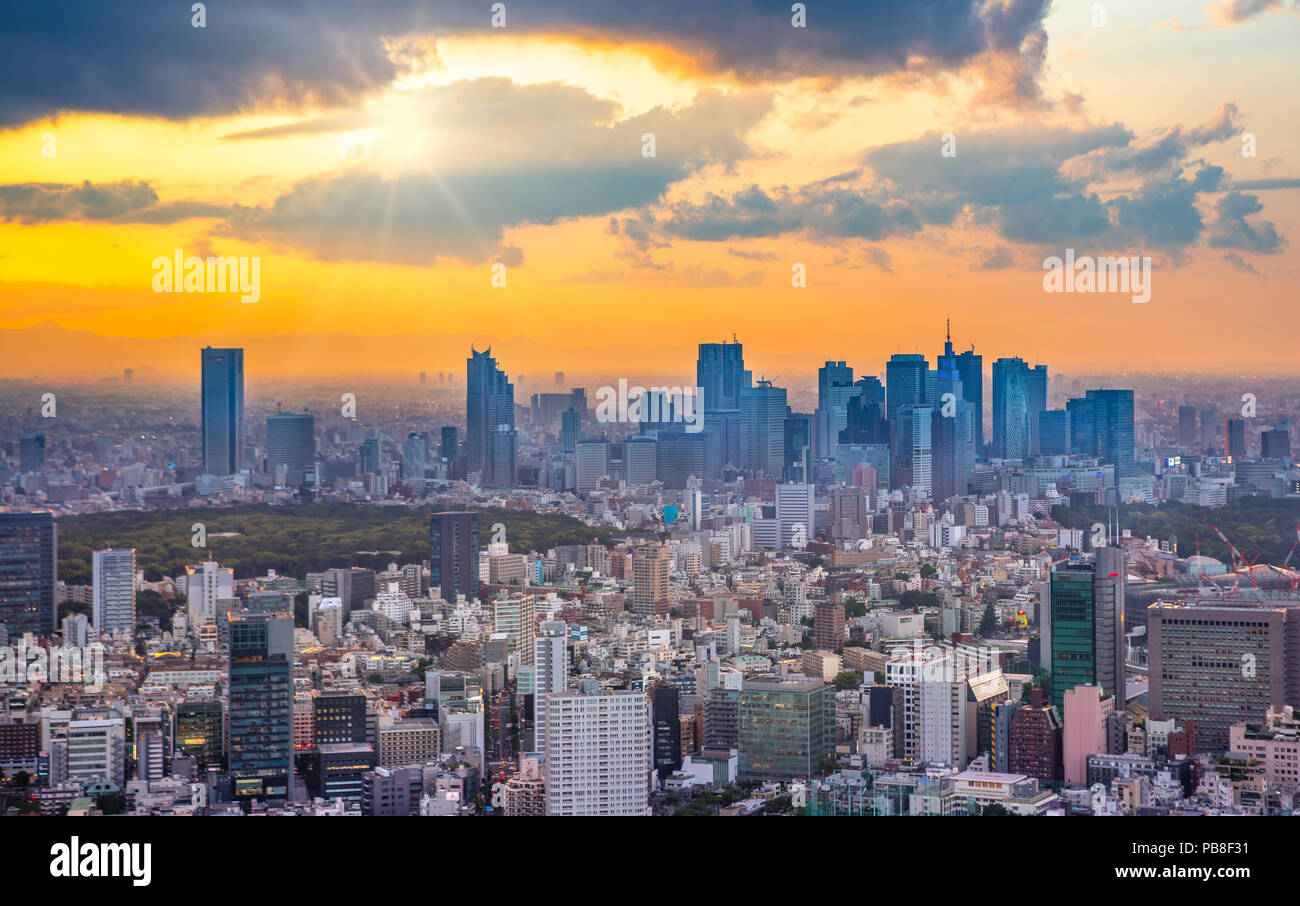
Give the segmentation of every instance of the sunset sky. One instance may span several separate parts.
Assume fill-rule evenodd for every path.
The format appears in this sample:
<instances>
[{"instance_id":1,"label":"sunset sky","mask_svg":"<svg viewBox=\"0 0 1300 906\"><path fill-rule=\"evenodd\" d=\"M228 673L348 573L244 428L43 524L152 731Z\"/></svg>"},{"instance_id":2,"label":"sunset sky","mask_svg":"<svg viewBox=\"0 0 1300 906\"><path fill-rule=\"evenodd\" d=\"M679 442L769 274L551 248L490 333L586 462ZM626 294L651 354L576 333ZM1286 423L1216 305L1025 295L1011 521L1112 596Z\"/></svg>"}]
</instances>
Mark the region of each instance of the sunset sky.
<instances>
[{"instance_id":1,"label":"sunset sky","mask_svg":"<svg viewBox=\"0 0 1300 906\"><path fill-rule=\"evenodd\" d=\"M957 346L1051 363L1196 371L1257 364L1300 371L1296 337L1300 200L1300 18L1293 3L1256 0L1057 2L1038 0L807 1L807 28L792 28L790 2L506 2L506 27L492 28L490 3L392 2L366 20L345 2L261 3L217 0L206 5L206 28L192 28L190 3L8 4L0 10L0 378L52 373L104 376L122 368L196 369L198 343L247 345L283 336L287 354L261 357L264 371L326 373L353 349L382 350L372 361L348 363L373 373L462 370L469 343L492 344L509 372L622 368L693 373L695 343L739 336L754 372L808 373L825 359L844 359L873 374L894 351L937 352L950 316ZM1134 304L1127 295L1047 295L1041 262L1069 247L1079 255L1151 256L1155 272L1150 303ZM155 294L152 261L179 247L191 255L260 256L261 299L244 305L235 294ZM791 287L793 265L806 266L807 288ZM396 339L358 345L329 333ZM492 286L492 265L505 264L506 286ZM956 156L941 155L944 133L953 134ZM643 156L644 134L654 134L655 157Z\"/></svg>"}]
</instances>

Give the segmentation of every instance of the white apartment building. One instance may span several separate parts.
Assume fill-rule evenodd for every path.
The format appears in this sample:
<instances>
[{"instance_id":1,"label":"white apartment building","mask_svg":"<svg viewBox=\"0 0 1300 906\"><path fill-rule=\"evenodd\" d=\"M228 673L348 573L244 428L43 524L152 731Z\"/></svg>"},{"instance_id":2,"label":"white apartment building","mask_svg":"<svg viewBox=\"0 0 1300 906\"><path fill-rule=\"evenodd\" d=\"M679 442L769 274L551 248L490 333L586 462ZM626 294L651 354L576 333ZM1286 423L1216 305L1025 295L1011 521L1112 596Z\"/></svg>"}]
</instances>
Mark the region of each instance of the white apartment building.
<instances>
[{"instance_id":1,"label":"white apartment building","mask_svg":"<svg viewBox=\"0 0 1300 906\"><path fill-rule=\"evenodd\" d=\"M92 618L94 627L101 632L133 632L135 627L135 549L107 549L93 552L93 565Z\"/></svg>"},{"instance_id":2,"label":"white apartment building","mask_svg":"<svg viewBox=\"0 0 1300 906\"><path fill-rule=\"evenodd\" d=\"M651 762L651 725L647 696L641 692L619 692L606 694L559 693L547 695L544 724L539 724L538 738L544 741L544 770L547 815L649 816L649 802Z\"/></svg>"}]
</instances>

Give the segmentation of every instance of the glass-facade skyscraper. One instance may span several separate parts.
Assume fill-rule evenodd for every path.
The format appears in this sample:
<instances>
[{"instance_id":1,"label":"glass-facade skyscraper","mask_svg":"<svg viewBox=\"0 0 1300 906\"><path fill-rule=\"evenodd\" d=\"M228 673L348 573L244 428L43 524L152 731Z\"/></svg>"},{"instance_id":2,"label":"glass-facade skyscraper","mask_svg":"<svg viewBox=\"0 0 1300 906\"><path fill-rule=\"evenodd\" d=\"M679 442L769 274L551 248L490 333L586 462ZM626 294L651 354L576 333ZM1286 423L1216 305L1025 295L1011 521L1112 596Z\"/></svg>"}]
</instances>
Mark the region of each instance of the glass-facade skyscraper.
<instances>
[{"instance_id":1,"label":"glass-facade skyscraper","mask_svg":"<svg viewBox=\"0 0 1300 906\"><path fill-rule=\"evenodd\" d=\"M499 368L489 349L483 352L473 351L467 362L467 389L465 450L467 472L478 472L480 484L485 487L513 487L517 482L517 434L515 426L514 389L505 372Z\"/></svg>"},{"instance_id":2,"label":"glass-facade skyscraper","mask_svg":"<svg viewBox=\"0 0 1300 906\"><path fill-rule=\"evenodd\" d=\"M204 347L201 352L201 437L204 473L220 476L235 474L243 467L244 433L244 365L242 348L222 348Z\"/></svg>"},{"instance_id":3,"label":"glass-facade skyscraper","mask_svg":"<svg viewBox=\"0 0 1300 906\"><path fill-rule=\"evenodd\" d=\"M991 457L1005 459L1025 459L1031 454L1031 382L1029 365L1022 359L1014 357L997 359L992 365L993 393L993 423Z\"/></svg>"},{"instance_id":4,"label":"glass-facade skyscraper","mask_svg":"<svg viewBox=\"0 0 1300 906\"><path fill-rule=\"evenodd\" d=\"M1129 389L1100 389L1087 391L1086 398L1092 402L1092 414L1097 441L1096 448L1103 460L1114 465L1116 480L1136 475L1133 390Z\"/></svg>"},{"instance_id":5,"label":"glass-facade skyscraper","mask_svg":"<svg viewBox=\"0 0 1300 906\"><path fill-rule=\"evenodd\" d=\"M293 617L287 610L234 612L230 615L229 706L229 761L234 795L237 801L260 800L286 800L292 797L293 769Z\"/></svg>"},{"instance_id":6,"label":"glass-facade skyscraper","mask_svg":"<svg viewBox=\"0 0 1300 906\"><path fill-rule=\"evenodd\" d=\"M1124 551L1118 547L1109 546L1098 549L1090 561L1072 560L1055 568L1051 574L1049 608L1043 631L1043 645L1051 671L1053 703L1063 710L1065 693L1077 685L1099 685L1105 694L1117 695L1117 707L1123 702L1125 694L1124 608L1127 574L1127 560Z\"/></svg>"},{"instance_id":7,"label":"glass-facade skyscraper","mask_svg":"<svg viewBox=\"0 0 1300 906\"><path fill-rule=\"evenodd\" d=\"M58 574L57 526L50 512L0 513L0 623L6 630L11 642L27 632L43 635L55 632L57 614L56 587Z\"/></svg>"},{"instance_id":8,"label":"glass-facade skyscraper","mask_svg":"<svg viewBox=\"0 0 1300 906\"><path fill-rule=\"evenodd\" d=\"M290 413L268 416L266 423L267 452L266 459L266 470L269 475L275 476L279 467L284 466L286 471L285 484L291 487L302 484L308 471L313 470L315 455L314 416L306 413Z\"/></svg>"},{"instance_id":9,"label":"glass-facade skyscraper","mask_svg":"<svg viewBox=\"0 0 1300 906\"><path fill-rule=\"evenodd\" d=\"M739 772L740 779L788 782L811 777L835 756L835 687L813 678L796 676L784 680L773 677L745 680L739 697L738 718Z\"/></svg>"},{"instance_id":10,"label":"glass-facade skyscraper","mask_svg":"<svg viewBox=\"0 0 1300 906\"><path fill-rule=\"evenodd\" d=\"M455 603L458 594L463 595L468 602L478 599L479 527L478 512L437 512L430 516L431 564L430 589L437 589L446 602Z\"/></svg>"},{"instance_id":11,"label":"glass-facade skyscraper","mask_svg":"<svg viewBox=\"0 0 1300 906\"><path fill-rule=\"evenodd\" d=\"M752 374L744 368L743 344L739 342L723 343L699 343L696 384L703 389L703 408L707 411L734 411L740 408L740 391L751 386Z\"/></svg>"}]
</instances>

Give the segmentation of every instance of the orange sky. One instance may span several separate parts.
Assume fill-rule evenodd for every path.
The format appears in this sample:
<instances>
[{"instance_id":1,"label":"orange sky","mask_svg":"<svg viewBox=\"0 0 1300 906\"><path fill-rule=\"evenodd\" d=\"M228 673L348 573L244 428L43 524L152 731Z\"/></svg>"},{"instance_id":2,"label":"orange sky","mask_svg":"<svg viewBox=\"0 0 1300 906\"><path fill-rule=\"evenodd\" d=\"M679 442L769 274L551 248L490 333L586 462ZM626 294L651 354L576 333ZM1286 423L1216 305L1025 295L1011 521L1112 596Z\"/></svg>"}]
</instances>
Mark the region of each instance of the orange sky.
<instances>
[{"instance_id":1,"label":"orange sky","mask_svg":"<svg viewBox=\"0 0 1300 906\"><path fill-rule=\"evenodd\" d=\"M242 343L265 337L339 333L394 339L365 370L376 373L463 368L466 338L494 344L510 373L691 367L695 343L738 335L755 370L811 371L824 359L844 359L871 374L896 350L935 354L950 316L957 345L1054 364L1199 370L1237 363L1295 364L1296 235L1300 234L1296 16L1278 14L1221 26L1202 3L1157 3L1135 14L1114 7L1106 27L1088 26L1089 3L1059 3L1043 24L1048 41L1035 103L996 97L1001 61L987 60L940 74L747 80L708 73L681 50L648 40L626 45L574 33L428 38L426 64L361 99L330 107L290 106L269 91L262 110L178 119L70 111L0 130L0 183L40 187L50 205L36 213L0 196L0 376L99 375L152 364L164 371L198 362L196 349L162 355L147 340ZM1041 241L1013 224L1018 183L975 169L958 192L930 183L909 157L953 134L961 167L978 146L981 167L996 167L998 140L1020 154L1041 129L1061 136L1112 127L1127 137L1063 165L1070 175L1093 168L1069 193L1089 198L1126 231L1096 229L1096 243ZM1041 261L1068 244L1083 254L1151 255L1155 269L1151 302L1141 306L1117 295L1044 294ZM252 305L231 294L162 294L151 291L152 262L179 247L192 254L260 257L261 293ZM1221 182L1169 216L1202 220L1198 235L1168 240L1164 200L1142 190L1157 182L1172 194L1206 168L1222 168ZM116 185L144 181L157 198L122 215L97 218L68 187ZM268 373L335 369L338 344L299 337L304 354L258 363ZM777 202L777 219L726 226L750 185ZM1148 151L1176 138L1185 147L1156 166L1124 167L1115 155ZM874 239L853 213L862 199L889 212L890 224ZM959 207L952 217L911 229L905 219L943 200ZM50 325L116 340L56 343ZM402 205L416 191L430 193L429 224ZM531 186L571 185L573 198L531 197ZM1245 214L1226 213L1225 196L1257 198ZM1242 157L1240 133L1256 135L1258 156ZM654 130L658 156L643 157L641 134ZM790 285L794 265L806 267L807 287ZM820 183L847 173L844 195ZM180 203L196 206L194 217L163 212ZM493 286L493 265L505 262L505 286ZM371 203L392 216L368 221Z\"/></svg>"}]
</instances>

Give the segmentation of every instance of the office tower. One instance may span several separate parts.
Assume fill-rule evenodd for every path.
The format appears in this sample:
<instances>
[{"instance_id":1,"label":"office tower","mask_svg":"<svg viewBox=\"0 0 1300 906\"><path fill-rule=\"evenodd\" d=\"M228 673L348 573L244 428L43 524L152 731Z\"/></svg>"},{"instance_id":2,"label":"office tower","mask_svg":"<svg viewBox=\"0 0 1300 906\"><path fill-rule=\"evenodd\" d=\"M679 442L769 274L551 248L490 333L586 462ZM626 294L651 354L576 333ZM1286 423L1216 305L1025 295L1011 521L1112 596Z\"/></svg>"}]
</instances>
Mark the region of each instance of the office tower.
<instances>
[{"instance_id":1,"label":"office tower","mask_svg":"<svg viewBox=\"0 0 1300 906\"><path fill-rule=\"evenodd\" d=\"M489 348L485 353L474 350L467 361L466 468L469 473L479 473L479 483L485 487L511 487L517 483L517 434L515 429L514 390L504 371L498 368Z\"/></svg>"},{"instance_id":2,"label":"office tower","mask_svg":"<svg viewBox=\"0 0 1300 906\"><path fill-rule=\"evenodd\" d=\"M890 426L885 417L885 406L883 402L860 394L849 399L846 405L845 427L840 433L837 442L841 444L890 444ZM857 384L862 387L862 380Z\"/></svg>"},{"instance_id":3,"label":"office tower","mask_svg":"<svg viewBox=\"0 0 1300 906\"><path fill-rule=\"evenodd\" d=\"M1289 430L1278 428L1262 431L1260 435L1262 459L1272 459L1291 460L1291 443Z\"/></svg>"},{"instance_id":4,"label":"office tower","mask_svg":"<svg viewBox=\"0 0 1300 906\"><path fill-rule=\"evenodd\" d=\"M442 599L453 604L460 594L468 601L478 600L479 525L477 512L443 512L431 514L430 521L431 545L431 564L430 589L437 589Z\"/></svg>"},{"instance_id":5,"label":"office tower","mask_svg":"<svg viewBox=\"0 0 1300 906\"><path fill-rule=\"evenodd\" d=\"M107 717L100 711L59 710L44 708L41 712L41 748L49 754L49 784L56 785L71 781L86 785L97 782L116 785L120 789L125 786L126 740L124 719L119 716Z\"/></svg>"},{"instance_id":6,"label":"office tower","mask_svg":"<svg viewBox=\"0 0 1300 906\"><path fill-rule=\"evenodd\" d=\"M201 437L204 473L221 476L234 474L243 468L244 434L244 372L243 349L205 347L201 352Z\"/></svg>"},{"instance_id":7,"label":"office tower","mask_svg":"<svg viewBox=\"0 0 1300 906\"><path fill-rule=\"evenodd\" d=\"M20 436L19 471L24 473L31 472L40 473L44 471L46 458L46 439L44 433L27 433Z\"/></svg>"},{"instance_id":8,"label":"office tower","mask_svg":"<svg viewBox=\"0 0 1300 906\"><path fill-rule=\"evenodd\" d=\"M891 459L891 487L912 487L920 499L930 499L933 491L933 439L932 430L935 410L928 406L903 405L898 410L892 426L893 431L894 449Z\"/></svg>"},{"instance_id":9,"label":"office tower","mask_svg":"<svg viewBox=\"0 0 1300 906\"><path fill-rule=\"evenodd\" d=\"M993 428L991 457L1006 459L1025 459L1031 454L1031 395L1037 392L1031 389L1030 367L1021 358L1000 358L993 363ZM1037 377L1031 379L1036 386Z\"/></svg>"},{"instance_id":10,"label":"office tower","mask_svg":"<svg viewBox=\"0 0 1300 906\"><path fill-rule=\"evenodd\" d=\"M538 728L546 725L544 716L547 694L567 692L568 676L567 625L562 621L550 621L545 623L533 642L534 665L533 723L529 730L529 738L532 742L532 750L542 752L545 741L543 733L538 732Z\"/></svg>"},{"instance_id":11,"label":"office tower","mask_svg":"<svg viewBox=\"0 0 1300 906\"><path fill-rule=\"evenodd\" d=\"M819 679L795 674L786 678L766 677L744 680L737 708L739 761L739 779L786 782L809 779L834 760L835 744L835 688Z\"/></svg>"},{"instance_id":12,"label":"office tower","mask_svg":"<svg viewBox=\"0 0 1300 906\"><path fill-rule=\"evenodd\" d=\"M806 546L807 542L815 538L815 490L813 485L802 483L788 483L775 486L775 516L779 529L780 546L801 548Z\"/></svg>"},{"instance_id":13,"label":"office tower","mask_svg":"<svg viewBox=\"0 0 1300 906\"><path fill-rule=\"evenodd\" d=\"M1027 370L1028 403L1030 419L1030 449L1031 455L1037 455L1041 452L1039 436L1039 422L1040 414L1047 409L1047 394L1048 378L1046 365L1037 365Z\"/></svg>"},{"instance_id":14,"label":"office tower","mask_svg":"<svg viewBox=\"0 0 1300 906\"><path fill-rule=\"evenodd\" d=\"M679 710L679 693L677 687L665 682L654 687L652 695L653 735L653 759L654 767L661 781L680 769L682 764L681 724Z\"/></svg>"},{"instance_id":15,"label":"office tower","mask_svg":"<svg viewBox=\"0 0 1300 906\"><path fill-rule=\"evenodd\" d=\"M359 449L359 465L358 470L361 475L378 474L381 470L381 461L380 444L378 438L371 438L363 441Z\"/></svg>"},{"instance_id":16,"label":"office tower","mask_svg":"<svg viewBox=\"0 0 1300 906\"><path fill-rule=\"evenodd\" d=\"M817 650L836 651L845 643L845 610L842 604L823 603L816 606L814 612L813 641Z\"/></svg>"},{"instance_id":17,"label":"office tower","mask_svg":"<svg viewBox=\"0 0 1300 906\"><path fill-rule=\"evenodd\" d=\"M580 412L575 407L570 407L562 412L561 419L561 433L562 453L573 453L581 435L581 427L582 417Z\"/></svg>"},{"instance_id":18,"label":"office tower","mask_svg":"<svg viewBox=\"0 0 1300 906\"><path fill-rule=\"evenodd\" d=\"M831 458L840 433L845 427L848 399L857 394L858 389L854 384L853 369L843 361L828 361L818 370L818 401L815 416L816 427L814 450L816 458Z\"/></svg>"},{"instance_id":19,"label":"office tower","mask_svg":"<svg viewBox=\"0 0 1300 906\"><path fill-rule=\"evenodd\" d=\"M285 471L283 481L285 486L296 487L303 484L308 473L314 470L315 451L314 416L306 413L292 413L269 416L266 421L266 472L273 477L278 477L278 471L282 466Z\"/></svg>"},{"instance_id":20,"label":"office tower","mask_svg":"<svg viewBox=\"0 0 1300 906\"><path fill-rule=\"evenodd\" d=\"M1104 694L1116 695L1121 701L1126 693L1125 680L1124 600L1127 582L1127 564L1125 552L1117 547L1108 546L1098 549L1090 561L1071 560L1056 567L1051 573L1048 612L1042 622L1041 645L1048 658L1052 682L1053 705L1063 708L1065 692L1079 685L1099 685Z\"/></svg>"},{"instance_id":21,"label":"office tower","mask_svg":"<svg viewBox=\"0 0 1300 906\"><path fill-rule=\"evenodd\" d=\"M773 386L771 381L759 380L756 386L742 388L740 392L740 417L743 458L742 467L758 475L781 476L785 460L784 423L788 410L786 389Z\"/></svg>"},{"instance_id":22,"label":"office tower","mask_svg":"<svg viewBox=\"0 0 1300 906\"><path fill-rule=\"evenodd\" d=\"M1177 410L1178 418L1178 441L1180 446L1187 449L1194 449L1198 444L1200 436L1197 426L1197 408L1192 405L1180 405Z\"/></svg>"},{"instance_id":23,"label":"office tower","mask_svg":"<svg viewBox=\"0 0 1300 906\"><path fill-rule=\"evenodd\" d=\"M367 714L366 697L362 692L354 690L312 690L312 704L314 739L317 745L336 743L365 743L367 739Z\"/></svg>"},{"instance_id":24,"label":"office tower","mask_svg":"<svg viewBox=\"0 0 1300 906\"><path fill-rule=\"evenodd\" d=\"M1066 408L1070 441L1070 452L1086 456L1099 456L1098 441L1093 401L1087 398L1072 398L1067 401Z\"/></svg>"},{"instance_id":25,"label":"office tower","mask_svg":"<svg viewBox=\"0 0 1300 906\"><path fill-rule=\"evenodd\" d=\"M925 355L900 353L892 356L886 364L886 417L892 424L900 408L905 405L920 405L927 402L926 392L928 369L928 363Z\"/></svg>"},{"instance_id":26,"label":"office tower","mask_svg":"<svg viewBox=\"0 0 1300 906\"><path fill-rule=\"evenodd\" d=\"M846 542L854 542L870 536L872 527L871 492L875 490L876 478L872 473L868 479L863 473L865 486L838 487L831 490L830 530L832 539L837 545ZM854 471L873 471L870 466L860 465Z\"/></svg>"},{"instance_id":27,"label":"office tower","mask_svg":"<svg viewBox=\"0 0 1300 906\"><path fill-rule=\"evenodd\" d=\"M1244 418L1229 418L1226 423L1225 431L1226 447L1225 451L1227 455L1235 459L1246 458L1245 422Z\"/></svg>"},{"instance_id":28,"label":"office tower","mask_svg":"<svg viewBox=\"0 0 1300 906\"><path fill-rule=\"evenodd\" d=\"M419 432L409 432L407 437L402 446L401 477L405 480L418 480L424 478L427 461L428 434Z\"/></svg>"},{"instance_id":29,"label":"office tower","mask_svg":"<svg viewBox=\"0 0 1300 906\"><path fill-rule=\"evenodd\" d=\"M965 388L949 333L945 342L944 352L937 360L935 383L935 397L931 402L932 409L930 430L931 462L931 497L937 501L944 501L954 496L966 494L977 455L976 409L964 398ZM914 478L916 470L913 463Z\"/></svg>"},{"instance_id":30,"label":"office tower","mask_svg":"<svg viewBox=\"0 0 1300 906\"><path fill-rule=\"evenodd\" d=\"M976 456L983 456L987 438L984 425L984 390L982 366L982 356L975 353L973 348L956 355L956 366L961 380L964 400L972 406L974 413L974 420L976 427L974 440Z\"/></svg>"},{"instance_id":31,"label":"office tower","mask_svg":"<svg viewBox=\"0 0 1300 906\"><path fill-rule=\"evenodd\" d=\"M606 440L580 440L576 446L575 456L577 488L578 492L588 492L598 487L601 480L609 476L609 461L610 445Z\"/></svg>"},{"instance_id":32,"label":"office tower","mask_svg":"<svg viewBox=\"0 0 1300 906\"><path fill-rule=\"evenodd\" d=\"M637 547L633 555L633 613L642 616L666 615L670 612L671 604L669 584L671 554L668 548L660 544L652 543Z\"/></svg>"},{"instance_id":33,"label":"office tower","mask_svg":"<svg viewBox=\"0 0 1300 906\"><path fill-rule=\"evenodd\" d=\"M0 626L4 627L10 640L16 640L27 632L43 635L54 633L57 625L57 602L55 598L58 573L57 525L49 512L0 513Z\"/></svg>"},{"instance_id":34,"label":"office tower","mask_svg":"<svg viewBox=\"0 0 1300 906\"><path fill-rule=\"evenodd\" d=\"M93 552L92 559L93 590L93 626L102 632L121 632L134 633L136 617L135 574L135 549L107 549Z\"/></svg>"},{"instance_id":35,"label":"office tower","mask_svg":"<svg viewBox=\"0 0 1300 906\"><path fill-rule=\"evenodd\" d=\"M458 437L458 429L454 426L443 426L440 430L440 438L439 455L447 464L447 475L448 479L463 477L456 470L459 452Z\"/></svg>"},{"instance_id":36,"label":"office tower","mask_svg":"<svg viewBox=\"0 0 1300 906\"><path fill-rule=\"evenodd\" d=\"M815 419L815 415L791 412L786 416L783 427L784 435L784 465L790 480L808 481L808 476L804 474L805 459L811 459ZM798 471L790 472L791 468Z\"/></svg>"},{"instance_id":37,"label":"office tower","mask_svg":"<svg viewBox=\"0 0 1300 906\"><path fill-rule=\"evenodd\" d=\"M628 485L634 487L650 484L658 478L658 443L654 438L644 437L631 437L624 443L624 460Z\"/></svg>"},{"instance_id":38,"label":"office tower","mask_svg":"<svg viewBox=\"0 0 1300 906\"><path fill-rule=\"evenodd\" d=\"M740 394L743 389L750 387L752 374L744 368L743 344L736 342L728 343L699 343L696 386L703 389L703 408L707 411L740 410Z\"/></svg>"},{"instance_id":39,"label":"office tower","mask_svg":"<svg viewBox=\"0 0 1300 906\"><path fill-rule=\"evenodd\" d=\"M1203 451L1213 451L1218 449L1217 439L1218 423L1217 409L1205 409L1200 411L1201 445Z\"/></svg>"},{"instance_id":40,"label":"office tower","mask_svg":"<svg viewBox=\"0 0 1300 906\"><path fill-rule=\"evenodd\" d=\"M178 703L173 715L173 733L174 757L187 757L193 759L197 777L202 777L209 767L221 767L223 758L224 736L224 707L221 701L204 700L188 701Z\"/></svg>"},{"instance_id":41,"label":"office tower","mask_svg":"<svg viewBox=\"0 0 1300 906\"><path fill-rule=\"evenodd\" d=\"M704 476L707 466L706 460L708 452L706 436L702 434L673 433L661 434L657 442L658 454L658 477L666 488L679 489L685 488L690 478Z\"/></svg>"},{"instance_id":42,"label":"office tower","mask_svg":"<svg viewBox=\"0 0 1300 906\"><path fill-rule=\"evenodd\" d=\"M344 624L348 622L353 612L369 609L369 602L375 599L377 595L376 576L374 571L368 568L355 567L326 570L322 580L322 592L326 598L339 598L342 610L341 618Z\"/></svg>"},{"instance_id":43,"label":"office tower","mask_svg":"<svg viewBox=\"0 0 1300 906\"><path fill-rule=\"evenodd\" d=\"M1065 455L1071 453L1071 443L1069 413L1065 410L1046 410L1039 414L1039 452L1043 455Z\"/></svg>"},{"instance_id":44,"label":"office tower","mask_svg":"<svg viewBox=\"0 0 1300 906\"><path fill-rule=\"evenodd\" d=\"M533 595L516 595L518 596L499 597L493 602L494 632L506 634L507 653L515 655L517 664L521 666L532 666L534 654L534 641L536 634L535 599Z\"/></svg>"},{"instance_id":45,"label":"office tower","mask_svg":"<svg viewBox=\"0 0 1300 906\"><path fill-rule=\"evenodd\" d=\"M652 736L648 701L644 692L617 692L605 694L553 693L546 697L545 720L538 725L538 737L545 755L546 815L649 816L650 775L652 768Z\"/></svg>"},{"instance_id":46,"label":"office tower","mask_svg":"<svg viewBox=\"0 0 1300 906\"><path fill-rule=\"evenodd\" d=\"M292 799L293 763L293 618L289 612L245 612L230 613L229 685L228 690L229 726L229 765L236 801Z\"/></svg>"},{"instance_id":47,"label":"office tower","mask_svg":"<svg viewBox=\"0 0 1300 906\"><path fill-rule=\"evenodd\" d=\"M1110 752L1107 729L1108 718L1117 708L1116 696L1105 694L1096 685L1079 685L1065 693L1063 709L1063 778L1068 785L1081 787L1087 785L1086 759L1089 754L1104 754Z\"/></svg>"},{"instance_id":48,"label":"office tower","mask_svg":"<svg viewBox=\"0 0 1300 906\"><path fill-rule=\"evenodd\" d=\"M1087 390L1086 398L1092 401L1098 453L1104 461L1114 465L1116 479L1130 478L1136 474L1133 391L1120 389Z\"/></svg>"},{"instance_id":49,"label":"office tower","mask_svg":"<svg viewBox=\"0 0 1300 906\"><path fill-rule=\"evenodd\" d=\"M876 475L879 488L886 489L890 488L892 461L890 444L848 444L842 443L837 446L835 462L835 479L837 483L849 484L853 473L861 464L869 467Z\"/></svg>"},{"instance_id":50,"label":"office tower","mask_svg":"<svg viewBox=\"0 0 1300 906\"><path fill-rule=\"evenodd\" d=\"M1264 721L1268 710L1300 699L1300 657L1297 653L1300 636L1300 610L1294 601L1205 600L1157 602L1146 609L1150 674L1149 702L1151 720L1195 721L1198 748L1204 751L1222 751L1228 746L1230 726L1237 723Z\"/></svg>"}]
</instances>

